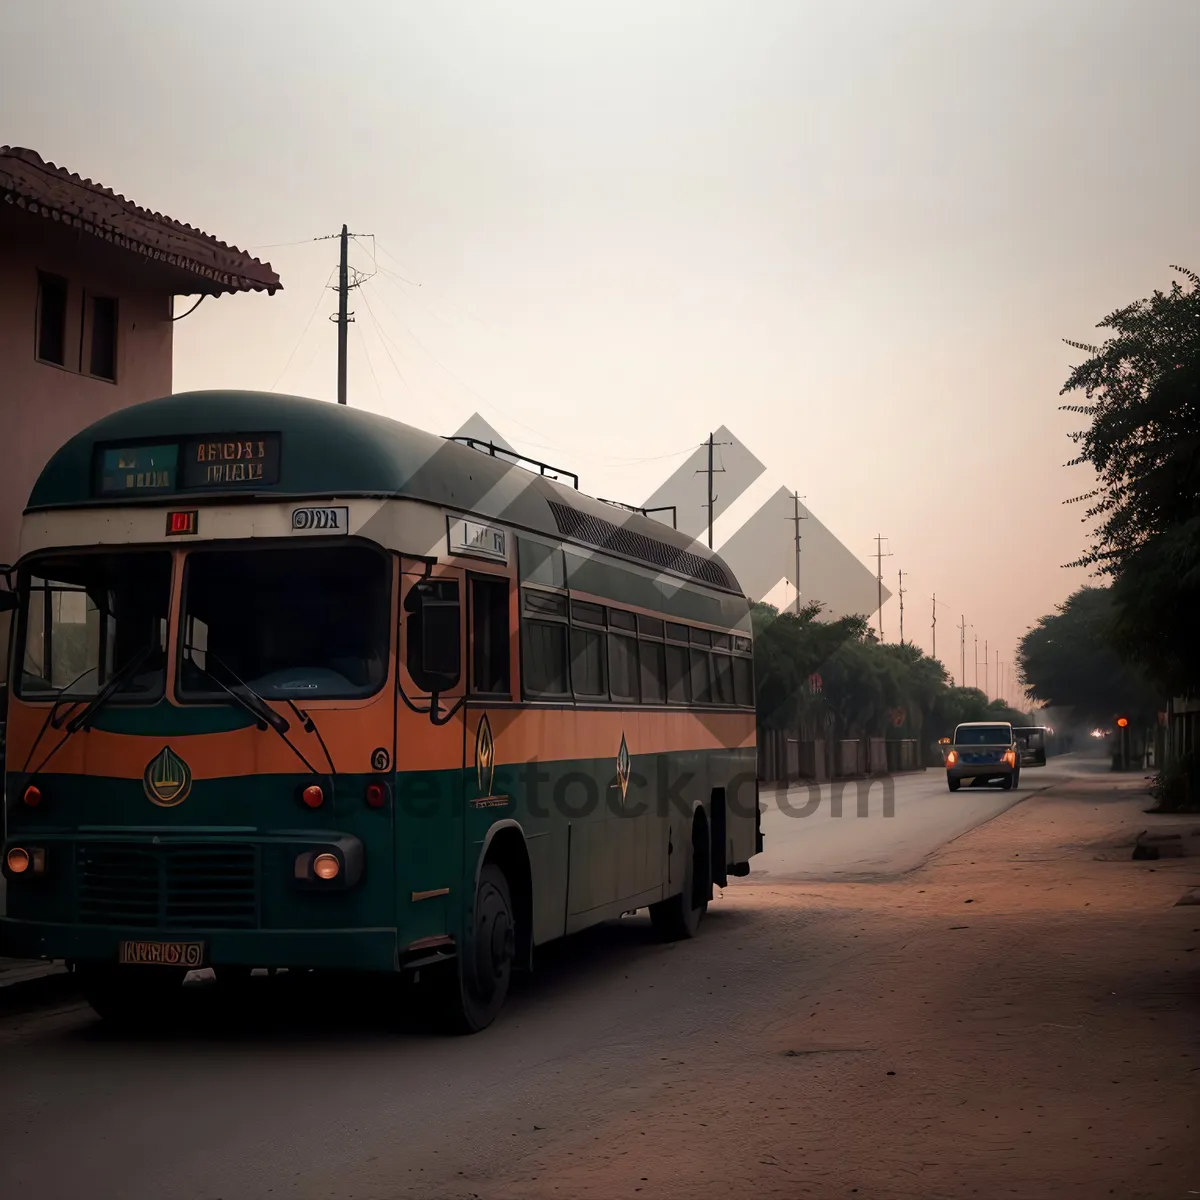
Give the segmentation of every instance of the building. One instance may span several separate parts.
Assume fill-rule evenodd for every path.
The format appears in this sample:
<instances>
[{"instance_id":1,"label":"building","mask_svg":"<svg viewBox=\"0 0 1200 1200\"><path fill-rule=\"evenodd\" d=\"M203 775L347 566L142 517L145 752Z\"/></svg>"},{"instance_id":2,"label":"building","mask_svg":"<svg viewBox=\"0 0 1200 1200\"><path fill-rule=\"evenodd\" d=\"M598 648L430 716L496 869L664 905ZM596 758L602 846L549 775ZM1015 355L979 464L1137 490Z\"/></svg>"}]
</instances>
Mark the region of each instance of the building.
<instances>
[{"instance_id":1,"label":"building","mask_svg":"<svg viewBox=\"0 0 1200 1200\"><path fill-rule=\"evenodd\" d=\"M172 392L172 338L175 298L255 291L276 292L282 285L271 267L197 229L141 207L114 192L44 160L30 149L2 146L0 154L0 412L0 564L15 560L21 513L40 468L62 442L92 422L120 408ZM6 628L0 628L0 645L7 644Z\"/></svg>"}]
</instances>

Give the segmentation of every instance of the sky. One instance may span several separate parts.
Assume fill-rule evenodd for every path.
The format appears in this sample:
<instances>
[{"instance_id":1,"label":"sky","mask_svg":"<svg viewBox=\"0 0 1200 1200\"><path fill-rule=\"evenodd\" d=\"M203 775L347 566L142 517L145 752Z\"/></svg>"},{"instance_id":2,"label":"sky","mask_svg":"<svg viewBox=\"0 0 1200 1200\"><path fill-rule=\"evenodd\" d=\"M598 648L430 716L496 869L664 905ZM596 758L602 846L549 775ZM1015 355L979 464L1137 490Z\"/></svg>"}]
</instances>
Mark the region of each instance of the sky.
<instances>
[{"instance_id":1,"label":"sky","mask_svg":"<svg viewBox=\"0 0 1200 1200\"><path fill-rule=\"evenodd\" d=\"M939 651L956 670L958 619L1011 669L1018 637L1088 577L1064 566L1086 545L1080 511L1062 503L1090 486L1085 468L1065 468L1078 418L1058 412L1060 386L1079 355L1061 339L1091 340L1104 314L1171 282L1171 263L1199 268L1200 98L1200 5L1194 0L733 0L521 0L426 3L205 0L186 6L151 0L41 0L1 12L0 137L268 259L284 279L281 294L211 299L176 326L174 388L245 387L335 397L334 240L312 241L350 226L353 267L367 277L352 297L350 403L448 434L476 410L519 448L579 472L585 491L640 503L710 430L726 424L862 560L873 564L876 534L886 538L885 582L906 571L906 636L927 647L929 599L939 597ZM888 636L898 627L895 597L882 614Z\"/></svg>"}]
</instances>

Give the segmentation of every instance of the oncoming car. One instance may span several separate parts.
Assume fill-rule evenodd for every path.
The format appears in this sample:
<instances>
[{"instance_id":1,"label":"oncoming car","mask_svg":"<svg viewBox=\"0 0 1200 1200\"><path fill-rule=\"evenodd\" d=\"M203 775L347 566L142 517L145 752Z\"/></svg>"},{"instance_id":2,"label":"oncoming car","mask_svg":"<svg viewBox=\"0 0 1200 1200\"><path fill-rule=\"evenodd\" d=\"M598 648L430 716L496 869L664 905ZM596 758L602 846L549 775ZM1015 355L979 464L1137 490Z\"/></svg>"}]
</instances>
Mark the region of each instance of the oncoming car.
<instances>
[{"instance_id":1,"label":"oncoming car","mask_svg":"<svg viewBox=\"0 0 1200 1200\"><path fill-rule=\"evenodd\" d=\"M952 745L945 755L948 787L951 792L957 791L964 780L979 783L998 782L1005 791L1018 786L1020 774L1020 758L1012 725L1004 722L974 722L961 724L955 730Z\"/></svg>"}]
</instances>

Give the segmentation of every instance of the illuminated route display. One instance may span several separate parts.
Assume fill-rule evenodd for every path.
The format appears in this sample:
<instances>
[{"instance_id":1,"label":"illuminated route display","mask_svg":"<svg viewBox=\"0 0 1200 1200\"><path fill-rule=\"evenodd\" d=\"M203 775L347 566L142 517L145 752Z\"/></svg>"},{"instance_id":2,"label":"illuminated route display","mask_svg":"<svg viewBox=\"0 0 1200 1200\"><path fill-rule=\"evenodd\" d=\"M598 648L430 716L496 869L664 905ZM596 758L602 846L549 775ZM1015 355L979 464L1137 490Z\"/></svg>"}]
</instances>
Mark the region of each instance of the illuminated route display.
<instances>
[{"instance_id":1,"label":"illuminated route display","mask_svg":"<svg viewBox=\"0 0 1200 1200\"><path fill-rule=\"evenodd\" d=\"M98 450L97 490L100 495L110 497L172 494L180 492L227 491L271 486L279 482L281 447L279 433L249 434L204 436L171 443L122 447L103 447Z\"/></svg>"}]
</instances>

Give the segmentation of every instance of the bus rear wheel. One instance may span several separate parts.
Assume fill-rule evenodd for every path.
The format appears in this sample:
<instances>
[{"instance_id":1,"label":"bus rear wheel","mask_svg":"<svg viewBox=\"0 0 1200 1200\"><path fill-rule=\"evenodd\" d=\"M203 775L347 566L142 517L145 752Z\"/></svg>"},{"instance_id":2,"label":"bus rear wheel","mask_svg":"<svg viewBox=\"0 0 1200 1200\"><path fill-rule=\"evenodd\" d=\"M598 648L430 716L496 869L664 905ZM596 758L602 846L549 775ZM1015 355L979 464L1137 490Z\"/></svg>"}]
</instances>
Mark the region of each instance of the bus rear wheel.
<instances>
[{"instance_id":1,"label":"bus rear wheel","mask_svg":"<svg viewBox=\"0 0 1200 1200\"><path fill-rule=\"evenodd\" d=\"M514 916L509 885L504 873L495 863L486 863L481 872L475 898L470 941L462 949L444 984L444 1017L452 1032L475 1034L490 1025L503 1007L509 990L516 945Z\"/></svg>"},{"instance_id":2,"label":"bus rear wheel","mask_svg":"<svg viewBox=\"0 0 1200 1200\"><path fill-rule=\"evenodd\" d=\"M150 1029L168 1023L182 1002L185 972L165 967L120 966L112 964L78 964L76 971L85 999L101 1019L110 1025L131 1029Z\"/></svg>"},{"instance_id":3,"label":"bus rear wheel","mask_svg":"<svg viewBox=\"0 0 1200 1200\"><path fill-rule=\"evenodd\" d=\"M649 911L653 928L662 939L670 941L688 939L696 936L702 919L706 912L711 891L711 862L706 825L698 818L693 822L691 853L685 857L683 881L680 893L650 907Z\"/></svg>"}]
</instances>

